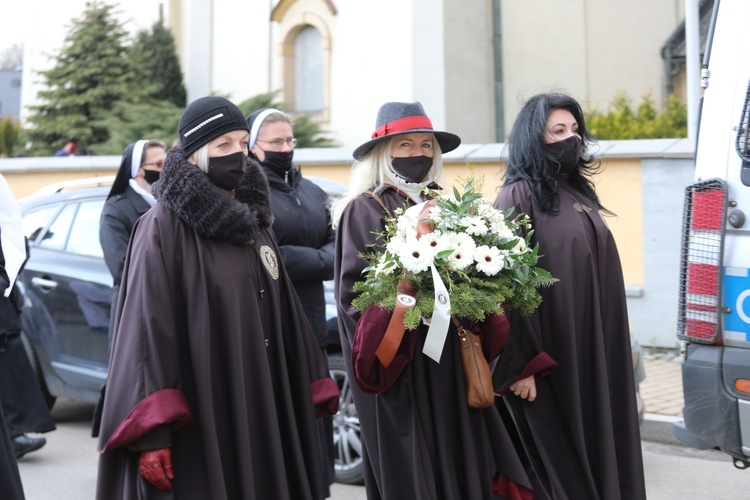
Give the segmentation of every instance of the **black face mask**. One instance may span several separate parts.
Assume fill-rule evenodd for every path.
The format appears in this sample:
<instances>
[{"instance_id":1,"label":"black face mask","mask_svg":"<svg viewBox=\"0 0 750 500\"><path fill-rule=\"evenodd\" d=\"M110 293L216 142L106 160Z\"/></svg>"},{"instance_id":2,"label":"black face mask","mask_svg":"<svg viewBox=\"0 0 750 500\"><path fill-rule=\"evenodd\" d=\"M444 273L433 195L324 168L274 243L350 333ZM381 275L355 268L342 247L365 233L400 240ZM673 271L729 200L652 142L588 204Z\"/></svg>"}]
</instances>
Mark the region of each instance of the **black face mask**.
<instances>
[{"instance_id":1,"label":"black face mask","mask_svg":"<svg viewBox=\"0 0 750 500\"><path fill-rule=\"evenodd\" d=\"M560 165L560 169L559 173L563 174L567 174L573 171L577 166L582 154L582 141L579 136L573 135L563 140L545 145L550 149L557 159Z\"/></svg>"},{"instance_id":2,"label":"black face mask","mask_svg":"<svg viewBox=\"0 0 750 500\"><path fill-rule=\"evenodd\" d=\"M265 158L262 165L279 172L283 172L291 170L293 167L293 151L287 152L281 152L265 151L264 149L264 154Z\"/></svg>"},{"instance_id":3,"label":"black face mask","mask_svg":"<svg viewBox=\"0 0 750 500\"><path fill-rule=\"evenodd\" d=\"M161 171L150 170L144 169L144 179L149 185L153 185L155 182L159 180Z\"/></svg>"},{"instance_id":4,"label":"black face mask","mask_svg":"<svg viewBox=\"0 0 750 500\"><path fill-rule=\"evenodd\" d=\"M218 187L227 191L235 189L240 183L247 168L247 157L244 152L240 151L229 155L209 158L208 163L208 170L207 174L210 181Z\"/></svg>"},{"instance_id":5,"label":"black face mask","mask_svg":"<svg viewBox=\"0 0 750 500\"><path fill-rule=\"evenodd\" d=\"M392 158L391 162L393 169L397 175L409 182L416 183L422 182L428 175L433 165L433 158L426 156L410 156L412 157Z\"/></svg>"}]
</instances>

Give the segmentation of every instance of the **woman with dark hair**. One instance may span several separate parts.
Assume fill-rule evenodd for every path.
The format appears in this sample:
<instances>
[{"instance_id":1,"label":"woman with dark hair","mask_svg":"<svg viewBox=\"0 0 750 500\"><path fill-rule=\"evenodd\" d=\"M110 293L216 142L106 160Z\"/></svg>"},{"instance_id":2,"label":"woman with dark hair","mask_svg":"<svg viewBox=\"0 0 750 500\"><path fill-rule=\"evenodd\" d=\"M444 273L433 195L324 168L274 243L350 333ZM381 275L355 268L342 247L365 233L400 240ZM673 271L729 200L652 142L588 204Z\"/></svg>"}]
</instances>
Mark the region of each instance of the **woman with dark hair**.
<instances>
[{"instance_id":1,"label":"woman with dark hair","mask_svg":"<svg viewBox=\"0 0 750 500\"><path fill-rule=\"evenodd\" d=\"M542 489L536 492L557 499L633 499L646 498L623 276L616 244L601 214L605 211L598 198L591 178L599 165L587 151L592 139L587 130L581 108L573 98L560 93L537 95L528 100L519 113L507 142L509 155L504 185L494 204L499 208L528 214L533 222L532 243L538 243L541 255L539 265L561 281L540 291L543 301L533 315L524 318L509 311L511 329L505 350L494 372L496 389L508 394L497 404L509 404ZM534 377L551 361L557 362L557 369L544 377Z\"/></svg>"}]
</instances>

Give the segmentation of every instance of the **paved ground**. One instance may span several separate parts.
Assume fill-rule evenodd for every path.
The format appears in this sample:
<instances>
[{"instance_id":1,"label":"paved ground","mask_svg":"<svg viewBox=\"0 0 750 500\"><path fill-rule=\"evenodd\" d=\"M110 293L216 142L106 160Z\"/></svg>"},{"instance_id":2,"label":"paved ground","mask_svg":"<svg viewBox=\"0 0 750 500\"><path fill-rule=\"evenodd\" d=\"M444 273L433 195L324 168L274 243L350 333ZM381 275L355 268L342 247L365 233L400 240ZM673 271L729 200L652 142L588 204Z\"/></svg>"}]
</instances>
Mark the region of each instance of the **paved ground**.
<instances>
[{"instance_id":1,"label":"paved ground","mask_svg":"<svg viewBox=\"0 0 750 500\"><path fill-rule=\"evenodd\" d=\"M690 498L734 499L747 498L750 490L750 471L740 471L734 468L726 454L713 450L699 450L684 446L678 446L672 432L672 422L681 418L683 402L680 359L677 351L643 349L646 378L640 386L646 412L641 428L648 499L667 500ZM97 443L90 435L91 406L62 400L55 407L53 413L58 424L58 431L47 434L48 445L38 453L28 455L20 461L19 465L27 500L76 500L93 498L98 459L95 449ZM331 490L331 500L365 500L364 487L334 484Z\"/></svg>"},{"instance_id":2,"label":"paved ground","mask_svg":"<svg viewBox=\"0 0 750 500\"><path fill-rule=\"evenodd\" d=\"M678 350L652 349L647 348L642 351L646 377L640 384L640 389L645 411L644 418L640 426L641 441L674 445L685 445L674 436L673 423L682 419L682 410L684 403L681 368L681 358Z\"/></svg>"},{"instance_id":3,"label":"paved ground","mask_svg":"<svg viewBox=\"0 0 750 500\"><path fill-rule=\"evenodd\" d=\"M681 370L681 362L678 350L655 350L643 349L643 355L646 377L640 385L640 392L643 400L647 418L651 415L656 415L681 418L684 404Z\"/></svg>"}]
</instances>

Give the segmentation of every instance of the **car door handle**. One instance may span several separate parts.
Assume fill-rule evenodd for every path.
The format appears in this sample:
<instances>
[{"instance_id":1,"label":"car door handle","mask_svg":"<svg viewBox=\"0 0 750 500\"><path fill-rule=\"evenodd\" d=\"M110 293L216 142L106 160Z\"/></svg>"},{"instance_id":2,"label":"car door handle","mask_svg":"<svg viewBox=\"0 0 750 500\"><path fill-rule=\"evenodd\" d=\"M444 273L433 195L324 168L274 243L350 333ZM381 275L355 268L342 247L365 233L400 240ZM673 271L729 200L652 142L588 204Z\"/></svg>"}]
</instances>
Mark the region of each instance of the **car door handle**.
<instances>
[{"instance_id":1,"label":"car door handle","mask_svg":"<svg viewBox=\"0 0 750 500\"><path fill-rule=\"evenodd\" d=\"M47 291L55 289L59 284L55 281L39 277L35 277L31 279L31 283L35 286L47 290Z\"/></svg>"}]
</instances>

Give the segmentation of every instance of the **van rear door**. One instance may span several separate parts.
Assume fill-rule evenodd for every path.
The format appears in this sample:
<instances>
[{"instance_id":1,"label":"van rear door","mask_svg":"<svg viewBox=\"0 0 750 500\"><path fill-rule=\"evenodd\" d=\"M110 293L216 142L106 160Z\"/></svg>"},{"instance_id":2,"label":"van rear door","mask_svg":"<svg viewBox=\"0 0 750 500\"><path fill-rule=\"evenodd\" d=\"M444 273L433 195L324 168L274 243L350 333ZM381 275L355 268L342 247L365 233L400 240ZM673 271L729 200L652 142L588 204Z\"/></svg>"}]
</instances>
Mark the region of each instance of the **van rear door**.
<instances>
[{"instance_id":1,"label":"van rear door","mask_svg":"<svg viewBox=\"0 0 750 500\"><path fill-rule=\"evenodd\" d=\"M683 411L684 422L675 426L675 436L689 444L704 448L717 447L732 456L737 467L746 469L750 464L750 220L750 114L750 31L746 28L750 15L750 2L743 0L721 0L714 18L708 67L703 70L704 95L697 142L695 183L687 187L685 196L677 336L684 343L683 384L685 403Z\"/></svg>"}]
</instances>

